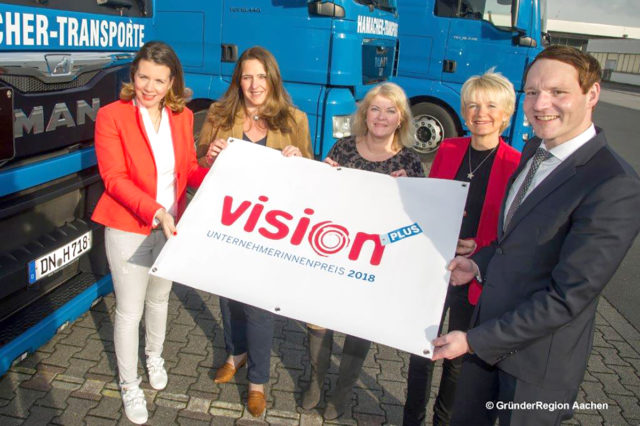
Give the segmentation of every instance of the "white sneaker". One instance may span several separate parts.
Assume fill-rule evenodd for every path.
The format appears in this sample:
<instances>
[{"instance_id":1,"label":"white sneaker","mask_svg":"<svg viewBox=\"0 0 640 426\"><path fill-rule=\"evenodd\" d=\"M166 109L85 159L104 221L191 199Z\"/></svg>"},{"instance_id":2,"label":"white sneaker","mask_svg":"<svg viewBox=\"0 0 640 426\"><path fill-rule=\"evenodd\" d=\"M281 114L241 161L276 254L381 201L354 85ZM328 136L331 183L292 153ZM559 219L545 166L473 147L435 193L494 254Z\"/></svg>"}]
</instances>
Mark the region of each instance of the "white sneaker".
<instances>
[{"instance_id":1,"label":"white sneaker","mask_svg":"<svg viewBox=\"0 0 640 426\"><path fill-rule=\"evenodd\" d=\"M126 416L133 424L143 424L147 422L148 418L148 413L144 393L138 385L131 385L120 389Z\"/></svg>"},{"instance_id":2,"label":"white sneaker","mask_svg":"<svg viewBox=\"0 0 640 426\"><path fill-rule=\"evenodd\" d=\"M154 356L148 356L146 362L150 384L154 389L159 390L163 390L166 386L168 382L168 378L167 373L164 367L164 362L163 358Z\"/></svg>"}]
</instances>

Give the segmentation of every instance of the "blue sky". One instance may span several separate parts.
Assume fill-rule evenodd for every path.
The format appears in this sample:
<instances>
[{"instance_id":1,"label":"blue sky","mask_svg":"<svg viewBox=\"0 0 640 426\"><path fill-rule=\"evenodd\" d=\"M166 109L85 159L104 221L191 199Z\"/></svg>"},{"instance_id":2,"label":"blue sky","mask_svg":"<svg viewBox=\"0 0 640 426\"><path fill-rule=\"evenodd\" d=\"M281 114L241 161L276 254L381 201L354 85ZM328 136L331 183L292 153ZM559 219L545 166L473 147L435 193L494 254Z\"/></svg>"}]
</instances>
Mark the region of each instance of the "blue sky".
<instances>
[{"instance_id":1,"label":"blue sky","mask_svg":"<svg viewBox=\"0 0 640 426\"><path fill-rule=\"evenodd\" d=\"M547 0L548 10L548 18L582 22L587 22L634 27L640 27L640 0Z\"/></svg>"}]
</instances>

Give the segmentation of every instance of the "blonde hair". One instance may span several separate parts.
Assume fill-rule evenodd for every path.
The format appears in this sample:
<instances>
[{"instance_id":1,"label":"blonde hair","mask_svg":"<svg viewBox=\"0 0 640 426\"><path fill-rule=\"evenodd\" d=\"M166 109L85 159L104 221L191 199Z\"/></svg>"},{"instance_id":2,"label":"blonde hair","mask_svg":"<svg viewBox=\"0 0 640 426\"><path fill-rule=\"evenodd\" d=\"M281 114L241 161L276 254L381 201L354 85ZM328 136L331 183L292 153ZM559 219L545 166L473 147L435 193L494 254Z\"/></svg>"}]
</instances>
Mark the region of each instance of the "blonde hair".
<instances>
[{"instance_id":1,"label":"blonde hair","mask_svg":"<svg viewBox=\"0 0 640 426\"><path fill-rule=\"evenodd\" d=\"M403 147L412 147L415 139L415 130L413 118L405 92L397 84L386 82L376 86L369 91L359 105L356 111L352 117L352 134L356 136L364 136L368 131L366 120L367 111L373 99L379 95L392 101L396 106L400 113L400 124L395 133L392 145L394 149L399 150Z\"/></svg>"},{"instance_id":2,"label":"blonde hair","mask_svg":"<svg viewBox=\"0 0 640 426\"><path fill-rule=\"evenodd\" d=\"M461 108L464 112L468 104L472 102L475 95L479 92L483 93L501 106L507 116L505 122L501 124L500 131L501 133L509 126L511 118L515 109L515 93L513 85L508 79L501 74L491 69L483 74L470 77L462 86L461 95Z\"/></svg>"},{"instance_id":3,"label":"blonde hair","mask_svg":"<svg viewBox=\"0 0 640 426\"><path fill-rule=\"evenodd\" d=\"M211 122L214 128L228 130L232 128L237 114L244 108L244 97L241 86L242 68L244 62L253 59L258 60L263 66L265 70L269 89L267 98L259 110L260 117L265 120L269 129L278 130L283 133L288 133L292 131L292 125L295 121L292 112L293 105L290 97L284 88L279 68L275 58L268 50L259 46L254 46L244 51L238 60L233 72L230 85L220 100L215 103L207 116L207 120Z\"/></svg>"},{"instance_id":4,"label":"blonde hair","mask_svg":"<svg viewBox=\"0 0 640 426\"><path fill-rule=\"evenodd\" d=\"M138 51L131 65L130 72L130 82L124 83L120 92L120 99L124 101L130 101L135 98L134 78L141 60L147 60L159 65L167 66L170 70L170 77L173 79L173 83L162 101L162 105L166 105L174 112L181 112L184 108L188 99L191 95L191 90L185 87L183 72L180 61L172 48L166 43L159 41L151 41L144 44L142 48Z\"/></svg>"}]
</instances>

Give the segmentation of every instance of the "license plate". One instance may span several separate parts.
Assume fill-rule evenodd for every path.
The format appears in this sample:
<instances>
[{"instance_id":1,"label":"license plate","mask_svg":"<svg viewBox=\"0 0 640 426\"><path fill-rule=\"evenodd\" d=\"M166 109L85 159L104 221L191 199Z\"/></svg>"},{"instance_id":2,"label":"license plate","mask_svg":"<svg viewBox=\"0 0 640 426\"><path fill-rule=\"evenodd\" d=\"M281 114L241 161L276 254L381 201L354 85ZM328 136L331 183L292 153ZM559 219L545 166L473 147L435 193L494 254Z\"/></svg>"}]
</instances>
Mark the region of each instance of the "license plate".
<instances>
[{"instance_id":1,"label":"license plate","mask_svg":"<svg viewBox=\"0 0 640 426\"><path fill-rule=\"evenodd\" d=\"M29 284L33 284L42 278L51 274L59 270L73 261L86 252L91 249L92 243L92 232L89 231L74 240L28 263L29 279Z\"/></svg>"}]
</instances>

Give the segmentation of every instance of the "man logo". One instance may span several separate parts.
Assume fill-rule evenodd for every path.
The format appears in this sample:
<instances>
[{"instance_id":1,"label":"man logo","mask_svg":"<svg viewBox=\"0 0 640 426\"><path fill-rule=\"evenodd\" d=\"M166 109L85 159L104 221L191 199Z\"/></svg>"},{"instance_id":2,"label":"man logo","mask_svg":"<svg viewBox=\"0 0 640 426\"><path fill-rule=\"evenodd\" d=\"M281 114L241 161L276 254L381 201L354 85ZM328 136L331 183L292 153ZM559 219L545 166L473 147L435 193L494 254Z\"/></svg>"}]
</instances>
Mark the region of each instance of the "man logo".
<instances>
[{"instance_id":1,"label":"man logo","mask_svg":"<svg viewBox=\"0 0 640 426\"><path fill-rule=\"evenodd\" d=\"M48 67L49 72L51 76L56 76L67 75L71 74L72 66L73 62L71 56L68 54L50 54L44 56Z\"/></svg>"}]
</instances>

